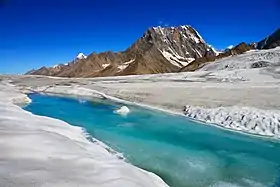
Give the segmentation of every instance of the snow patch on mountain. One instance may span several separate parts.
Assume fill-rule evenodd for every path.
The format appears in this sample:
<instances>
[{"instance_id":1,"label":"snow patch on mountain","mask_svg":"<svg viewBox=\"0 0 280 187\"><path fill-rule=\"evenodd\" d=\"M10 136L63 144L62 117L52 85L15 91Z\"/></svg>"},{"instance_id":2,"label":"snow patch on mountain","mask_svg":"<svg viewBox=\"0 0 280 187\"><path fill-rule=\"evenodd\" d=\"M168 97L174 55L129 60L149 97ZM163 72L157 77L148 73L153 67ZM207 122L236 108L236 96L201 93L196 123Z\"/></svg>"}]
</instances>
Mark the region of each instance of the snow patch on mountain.
<instances>
[{"instance_id":1,"label":"snow patch on mountain","mask_svg":"<svg viewBox=\"0 0 280 187\"><path fill-rule=\"evenodd\" d=\"M111 65L108 63L106 64L102 64L102 66L104 69L108 67L109 66Z\"/></svg>"},{"instance_id":2,"label":"snow patch on mountain","mask_svg":"<svg viewBox=\"0 0 280 187\"><path fill-rule=\"evenodd\" d=\"M134 59L131 60L123 63L123 64L128 65L134 62L136 60Z\"/></svg>"},{"instance_id":3,"label":"snow patch on mountain","mask_svg":"<svg viewBox=\"0 0 280 187\"><path fill-rule=\"evenodd\" d=\"M125 69L129 66L129 64L133 63L135 60L136 59L132 59L132 60L127 61L122 64L118 66L118 71L119 69L118 73L119 72Z\"/></svg>"},{"instance_id":4,"label":"snow patch on mountain","mask_svg":"<svg viewBox=\"0 0 280 187\"><path fill-rule=\"evenodd\" d=\"M175 59L174 61L173 55L170 53L166 51L162 51L162 54L169 62L178 67L181 67Z\"/></svg>"},{"instance_id":5,"label":"snow patch on mountain","mask_svg":"<svg viewBox=\"0 0 280 187\"><path fill-rule=\"evenodd\" d=\"M119 65L118 68L119 71L118 72L122 71L123 70L128 67L128 65L122 64L123 65Z\"/></svg>"},{"instance_id":6,"label":"snow patch on mountain","mask_svg":"<svg viewBox=\"0 0 280 187\"><path fill-rule=\"evenodd\" d=\"M176 66L181 68L187 65L192 61L196 59L193 58L187 58L180 56L179 55L175 53L171 53L166 51L162 51L162 55L171 63ZM171 50L170 48L169 50Z\"/></svg>"}]
</instances>

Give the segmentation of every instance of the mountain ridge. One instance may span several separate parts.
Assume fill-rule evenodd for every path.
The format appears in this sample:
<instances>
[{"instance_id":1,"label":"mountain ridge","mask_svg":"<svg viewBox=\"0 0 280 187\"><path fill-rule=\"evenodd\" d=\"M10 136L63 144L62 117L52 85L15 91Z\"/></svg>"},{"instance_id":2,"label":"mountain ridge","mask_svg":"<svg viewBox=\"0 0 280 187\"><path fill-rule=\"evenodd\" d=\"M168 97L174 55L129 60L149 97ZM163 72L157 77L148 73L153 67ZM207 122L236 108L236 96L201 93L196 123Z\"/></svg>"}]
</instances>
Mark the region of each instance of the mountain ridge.
<instances>
[{"instance_id":1,"label":"mountain ridge","mask_svg":"<svg viewBox=\"0 0 280 187\"><path fill-rule=\"evenodd\" d=\"M276 30L270 35L258 43L257 48L258 49L265 49L274 48L278 46L280 46L280 28L279 28Z\"/></svg>"},{"instance_id":2,"label":"mountain ridge","mask_svg":"<svg viewBox=\"0 0 280 187\"><path fill-rule=\"evenodd\" d=\"M38 70L28 72L29 74L65 77L90 77L123 75L144 74L167 73L175 72L197 58L204 56L210 56L215 55L213 48L209 46L195 29L188 25L183 26L173 27L151 27L135 42L125 50L120 52L110 52L110 51L99 53L92 53L85 58L77 58L73 61L67 64L63 64L58 66L49 68L43 67Z\"/></svg>"},{"instance_id":3,"label":"mountain ridge","mask_svg":"<svg viewBox=\"0 0 280 187\"><path fill-rule=\"evenodd\" d=\"M50 68L44 67L37 70L32 70L26 73L28 74L35 75L42 75L64 77L89 77L112 76L137 75L144 74L169 73L185 71L194 71L200 68L206 63L210 62L233 55L241 54L252 49L258 49L262 41L255 43L247 44L243 42L234 47L218 53L211 45L207 44L198 32L194 28L189 25L183 25L175 27L151 27L136 41L129 47L125 50L120 52L114 52L110 51L99 53L94 53L94 52L87 56L81 53L72 61L66 64L60 64ZM264 44L272 43L272 48L275 44L274 40L277 39L276 43L278 46L279 28L276 34L277 38L273 35L268 37L265 40Z\"/></svg>"}]
</instances>

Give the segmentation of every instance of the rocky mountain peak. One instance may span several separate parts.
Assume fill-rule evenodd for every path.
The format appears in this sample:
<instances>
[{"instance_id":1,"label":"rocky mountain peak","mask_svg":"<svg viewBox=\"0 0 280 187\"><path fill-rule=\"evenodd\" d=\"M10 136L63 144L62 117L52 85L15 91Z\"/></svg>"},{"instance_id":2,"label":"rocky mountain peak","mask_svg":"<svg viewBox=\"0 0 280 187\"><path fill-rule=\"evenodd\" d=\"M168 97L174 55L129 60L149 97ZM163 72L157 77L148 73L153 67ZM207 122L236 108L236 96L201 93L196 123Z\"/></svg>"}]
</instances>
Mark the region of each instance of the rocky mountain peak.
<instances>
[{"instance_id":1,"label":"rocky mountain peak","mask_svg":"<svg viewBox=\"0 0 280 187\"><path fill-rule=\"evenodd\" d=\"M184 26L172 27L161 27L161 26L149 28L145 33L142 38L142 40L146 41L147 45L151 45L156 47L162 54L166 59L176 66L181 67L186 65L197 58L205 56L211 56L216 54L213 49L208 45L206 43L199 33L192 27L188 25L182 25Z\"/></svg>"},{"instance_id":2,"label":"rocky mountain peak","mask_svg":"<svg viewBox=\"0 0 280 187\"><path fill-rule=\"evenodd\" d=\"M193 40L193 42L198 43L205 43L205 42L198 32L195 29L188 25L182 25L184 26L172 27L160 27L162 26L153 27L149 28L145 35L147 37L149 37L154 40L160 39L165 42L172 41L176 42L180 42L185 39Z\"/></svg>"}]
</instances>

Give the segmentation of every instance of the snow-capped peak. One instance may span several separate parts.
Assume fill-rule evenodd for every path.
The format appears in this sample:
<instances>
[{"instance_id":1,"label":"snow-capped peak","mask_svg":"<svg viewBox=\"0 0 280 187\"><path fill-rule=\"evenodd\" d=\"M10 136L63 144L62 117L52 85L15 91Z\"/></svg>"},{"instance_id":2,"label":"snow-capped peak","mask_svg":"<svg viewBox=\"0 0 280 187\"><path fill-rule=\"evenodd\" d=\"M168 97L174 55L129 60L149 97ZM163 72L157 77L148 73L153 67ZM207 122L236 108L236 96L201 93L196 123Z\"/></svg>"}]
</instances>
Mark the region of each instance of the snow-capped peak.
<instances>
[{"instance_id":1,"label":"snow-capped peak","mask_svg":"<svg viewBox=\"0 0 280 187\"><path fill-rule=\"evenodd\" d=\"M167 37L167 38L171 36L169 35L172 35L175 29L180 32L183 37L186 38L192 39L195 43L205 43L205 42L199 33L193 28L189 25L179 25L181 26L173 27L160 27L162 26L152 27L152 28L155 32L165 38Z\"/></svg>"},{"instance_id":2,"label":"snow-capped peak","mask_svg":"<svg viewBox=\"0 0 280 187\"><path fill-rule=\"evenodd\" d=\"M227 47L227 49L231 49L235 46L231 45Z\"/></svg>"},{"instance_id":3,"label":"snow-capped peak","mask_svg":"<svg viewBox=\"0 0 280 187\"><path fill-rule=\"evenodd\" d=\"M88 57L82 53L79 53L76 58L77 59L81 60L82 59L86 59Z\"/></svg>"},{"instance_id":4,"label":"snow-capped peak","mask_svg":"<svg viewBox=\"0 0 280 187\"><path fill-rule=\"evenodd\" d=\"M187 25L181 25L180 27L183 29L187 29L191 26Z\"/></svg>"},{"instance_id":5,"label":"snow-capped peak","mask_svg":"<svg viewBox=\"0 0 280 187\"><path fill-rule=\"evenodd\" d=\"M179 27L184 30L185 33L187 33L187 36L185 37L189 37L191 38L197 43L205 43L205 42L199 33L193 28L189 25L183 25ZM193 33L194 32L196 33Z\"/></svg>"}]
</instances>

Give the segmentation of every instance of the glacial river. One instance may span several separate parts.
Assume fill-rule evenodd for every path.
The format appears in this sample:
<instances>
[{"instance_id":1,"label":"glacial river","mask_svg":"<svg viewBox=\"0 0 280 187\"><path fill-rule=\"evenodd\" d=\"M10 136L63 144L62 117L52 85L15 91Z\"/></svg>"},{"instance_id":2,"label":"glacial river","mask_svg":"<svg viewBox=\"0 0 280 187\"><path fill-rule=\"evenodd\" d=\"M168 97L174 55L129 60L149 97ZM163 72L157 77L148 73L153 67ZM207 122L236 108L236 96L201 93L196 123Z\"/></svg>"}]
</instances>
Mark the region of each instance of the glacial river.
<instances>
[{"instance_id":1,"label":"glacial river","mask_svg":"<svg viewBox=\"0 0 280 187\"><path fill-rule=\"evenodd\" d=\"M192 121L184 117L178 116L134 106L128 106L131 111L126 117L113 112L122 105L102 100L89 101L82 99L77 99L36 94L31 94L32 103L24 108L26 110L38 115L47 116L63 120L72 125L83 127L93 137L105 143L115 150L123 154L128 162L139 167L157 174L168 184L172 187L280 187L280 144L276 141L254 137L220 129L218 128Z\"/></svg>"}]
</instances>

